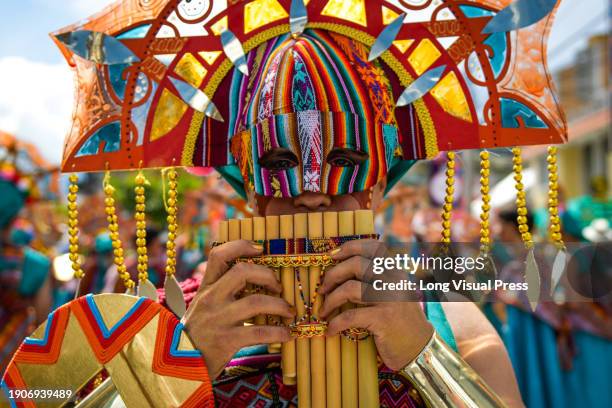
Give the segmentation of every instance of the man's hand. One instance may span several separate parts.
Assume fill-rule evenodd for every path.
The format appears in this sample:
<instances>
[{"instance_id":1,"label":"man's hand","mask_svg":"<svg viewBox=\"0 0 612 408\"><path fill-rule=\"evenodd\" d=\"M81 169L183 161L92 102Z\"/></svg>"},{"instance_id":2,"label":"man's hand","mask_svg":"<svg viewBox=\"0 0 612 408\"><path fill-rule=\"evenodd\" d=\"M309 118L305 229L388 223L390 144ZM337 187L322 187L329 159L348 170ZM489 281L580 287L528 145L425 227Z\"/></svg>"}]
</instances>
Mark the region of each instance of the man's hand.
<instances>
[{"instance_id":1,"label":"man's hand","mask_svg":"<svg viewBox=\"0 0 612 408\"><path fill-rule=\"evenodd\" d=\"M269 326L244 326L244 321L262 314L290 318L295 316L295 311L283 298L259 294L254 294L238 299L238 295L243 291L248 283L264 287L268 292L280 294L282 287L271 270L261 266L239 263L229 267L236 258L261 255L262 247L251 242L242 240L228 243L215 248L211 251L203 281L198 293L191 304L184 318L185 328L197 348L203 353L211 378L216 378L231 359L241 348L258 344L284 342L290 340L289 330L285 327Z\"/></svg>"},{"instance_id":2,"label":"man's hand","mask_svg":"<svg viewBox=\"0 0 612 408\"><path fill-rule=\"evenodd\" d=\"M341 262L326 272L319 293L326 296L320 312L321 318L329 318L328 335L334 335L349 328L365 328L373 335L379 353L386 366L394 370L400 370L418 356L432 336L433 328L427 320L417 299L396 299L388 298L386 302L365 302L362 298L363 291L374 292L370 284L374 276L371 270L371 261L374 257L386 255L387 250L383 243L373 240L356 240L344 244L338 253L333 253L332 258ZM348 302L364 306L347 310L333 317L333 312ZM396 274L398 279L406 275L389 270L386 275ZM389 280L389 276L385 276L385 280Z\"/></svg>"}]
</instances>

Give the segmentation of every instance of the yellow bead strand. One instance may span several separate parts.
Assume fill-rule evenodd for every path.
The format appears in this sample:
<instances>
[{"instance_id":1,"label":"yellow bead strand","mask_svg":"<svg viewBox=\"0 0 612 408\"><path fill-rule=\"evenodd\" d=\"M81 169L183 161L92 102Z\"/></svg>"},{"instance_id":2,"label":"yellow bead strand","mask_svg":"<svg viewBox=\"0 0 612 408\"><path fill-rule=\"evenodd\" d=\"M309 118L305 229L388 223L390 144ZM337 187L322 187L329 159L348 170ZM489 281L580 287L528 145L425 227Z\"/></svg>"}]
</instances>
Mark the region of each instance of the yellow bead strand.
<instances>
[{"instance_id":1,"label":"yellow bead strand","mask_svg":"<svg viewBox=\"0 0 612 408\"><path fill-rule=\"evenodd\" d=\"M79 280L84 277L84 273L79 255L79 244L78 233L79 235L78 222L77 193L79 189L77 182L79 177L75 174L71 174L69 177L69 192L67 197L68 203L68 217L69 253L69 257L74 273L74 277Z\"/></svg>"},{"instance_id":2,"label":"yellow bead strand","mask_svg":"<svg viewBox=\"0 0 612 408\"><path fill-rule=\"evenodd\" d=\"M453 207L454 197L455 156L455 152L447 152L446 188L445 203L444 201L442 216L442 243L450 244L451 240L451 215Z\"/></svg>"},{"instance_id":3,"label":"yellow bead strand","mask_svg":"<svg viewBox=\"0 0 612 408\"><path fill-rule=\"evenodd\" d=\"M178 201L177 184L178 175L175 168L167 168L168 186L168 194L166 202L166 209L168 214L167 218L168 226L168 237L166 246L167 262L165 270L166 274L166 278L170 278L174 276L176 272L177 259L176 258L176 245L175 243L178 229L177 214L177 199Z\"/></svg>"},{"instance_id":4,"label":"yellow bead strand","mask_svg":"<svg viewBox=\"0 0 612 408\"><path fill-rule=\"evenodd\" d=\"M480 154L481 163L480 180L482 203L480 219L480 243L481 245L480 250L481 254L488 254L490 250L490 227L489 223L490 215L490 190L489 192L490 184L490 153L487 151L482 151Z\"/></svg>"},{"instance_id":5,"label":"yellow bead strand","mask_svg":"<svg viewBox=\"0 0 612 408\"><path fill-rule=\"evenodd\" d=\"M530 234L527 218L527 213L528 215L526 196L524 189L522 174L523 169L522 164L521 149L517 147L512 149L513 157L513 166L515 186L517 193L517 198L516 200L518 217L517 218L518 227L523 242L527 248L532 248L534 244L531 233Z\"/></svg>"},{"instance_id":6,"label":"yellow bead strand","mask_svg":"<svg viewBox=\"0 0 612 408\"><path fill-rule=\"evenodd\" d=\"M117 267L117 271L125 286L128 290L132 291L135 286L135 282L131 278L124 261L124 252L122 247L122 243L119 237L119 233L118 218L116 214L115 201L113 197L115 189L110 183L110 173L108 170L105 176L103 185L105 197L105 210L107 217L109 233L112 242L114 258L114 262Z\"/></svg>"},{"instance_id":7,"label":"yellow bead strand","mask_svg":"<svg viewBox=\"0 0 612 408\"><path fill-rule=\"evenodd\" d=\"M139 282L143 282L148 280L148 260L146 236L146 217L145 190L145 186L148 182L143 173L140 170L135 179L135 210L136 232L137 262L137 269Z\"/></svg>"},{"instance_id":8,"label":"yellow bead strand","mask_svg":"<svg viewBox=\"0 0 612 408\"><path fill-rule=\"evenodd\" d=\"M561 231L561 224L558 207L558 179L557 156L557 146L550 146L548 149L547 163L548 161L549 185L548 199L549 219L549 230L550 238L558 249L564 249L565 247Z\"/></svg>"}]
</instances>

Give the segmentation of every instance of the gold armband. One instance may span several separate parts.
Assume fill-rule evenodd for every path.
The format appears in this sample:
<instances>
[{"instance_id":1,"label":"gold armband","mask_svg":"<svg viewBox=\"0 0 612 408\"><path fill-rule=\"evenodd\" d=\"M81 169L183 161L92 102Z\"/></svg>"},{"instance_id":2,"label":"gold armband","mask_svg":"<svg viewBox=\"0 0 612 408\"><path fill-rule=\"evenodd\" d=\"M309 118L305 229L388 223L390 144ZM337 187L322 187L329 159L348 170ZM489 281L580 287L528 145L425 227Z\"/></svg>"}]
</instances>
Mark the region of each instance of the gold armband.
<instances>
[{"instance_id":1,"label":"gold armband","mask_svg":"<svg viewBox=\"0 0 612 408\"><path fill-rule=\"evenodd\" d=\"M494 392L472 368L438 336L435 330L432 338L414 361L401 370L401 374L405 376L417 389L428 407L441 407L456 408L471 407L475 408L492 407L502 407L506 406Z\"/></svg>"}]
</instances>

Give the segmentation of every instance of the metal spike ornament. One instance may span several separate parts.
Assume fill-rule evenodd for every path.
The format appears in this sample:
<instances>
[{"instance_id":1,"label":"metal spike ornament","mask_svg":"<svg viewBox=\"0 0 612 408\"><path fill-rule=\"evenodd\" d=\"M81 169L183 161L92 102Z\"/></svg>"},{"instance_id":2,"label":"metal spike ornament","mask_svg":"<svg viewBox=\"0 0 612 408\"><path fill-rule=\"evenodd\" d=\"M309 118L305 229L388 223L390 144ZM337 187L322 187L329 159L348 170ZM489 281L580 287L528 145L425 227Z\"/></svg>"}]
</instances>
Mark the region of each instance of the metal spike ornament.
<instances>
[{"instance_id":1,"label":"metal spike ornament","mask_svg":"<svg viewBox=\"0 0 612 408\"><path fill-rule=\"evenodd\" d=\"M568 256L567 249L563 240L561 229L561 223L558 206L559 202L557 156L557 146L550 146L548 149L548 156L547 156L549 180L548 205L549 215L549 237L556 247L558 251L554 261L551 273L551 281L550 294L552 295L559 283L567 265Z\"/></svg>"},{"instance_id":2,"label":"metal spike ornament","mask_svg":"<svg viewBox=\"0 0 612 408\"><path fill-rule=\"evenodd\" d=\"M56 35L57 40L64 44L68 48L77 55L82 58L96 63L105 65L126 64L133 64L141 60L126 46L113 36L100 32L85 30L79 30Z\"/></svg>"},{"instance_id":3,"label":"metal spike ornament","mask_svg":"<svg viewBox=\"0 0 612 408\"><path fill-rule=\"evenodd\" d=\"M146 209L145 186L149 184L141 170L135 178L135 211L136 233L137 266L138 276L138 288L137 292L138 296L146 297L154 301L158 300L157 292L155 286L150 282L148 274L148 260L146 234Z\"/></svg>"},{"instance_id":4,"label":"metal spike ornament","mask_svg":"<svg viewBox=\"0 0 612 408\"><path fill-rule=\"evenodd\" d=\"M226 29L220 34L221 40L224 52L229 59L233 64L242 74L247 76L249 75L247 62L244 50L242 45L239 40L232 31Z\"/></svg>"},{"instance_id":5,"label":"metal spike ornament","mask_svg":"<svg viewBox=\"0 0 612 408\"><path fill-rule=\"evenodd\" d=\"M500 32L507 32L520 29L536 23L544 18L552 12L558 0L517 0L512 3L497 13L482 30L482 34L490 34Z\"/></svg>"},{"instance_id":6,"label":"metal spike ornament","mask_svg":"<svg viewBox=\"0 0 612 408\"><path fill-rule=\"evenodd\" d=\"M77 183L79 177L75 174L71 174L69 178L69 192L67 197L68 205L68 217L69 253L69 257L74 274L74 278L78 280L77 289L75 293L75 298L79 297L80 287L80 283L85 274L82 267L79 252L79 244L78 233L79 235L78 222L77 195L79 188Z\"/></svg>"},{"instance_id":7,"label":"metal spike ornament","mask_svg":"<svg viewBox=\"0 0 612 408\"><path fill-rule=\"evenodd\" d=\"M377 58L385 52L392 44L395 40L401 29L405 18L407 13L402 13L384 28L372 46L371 50L368 57L368 61L372 61Z\"/></svg>"},{"instance_id":8,"label":"metal spike ornament","mask_svg":"<svg viewBox=\"0 0 612 408\"><path fill-rule=\"evenodd\" d=\"M435 86L441 79L443 74L446 69L446 65L443 65L429 70L419 77L403 91L396 103L397 107L405 106L411 104L422 97L435 87Z\"/></svg>"},{"instance_id":9,"label":"metal spike ornament","mask_svg":"<svg viewBox=\"0 0 612 408\"><path fill-rule=\"evenodd\" d=\"M115 189L110 182L110 171L107 170L103 182L103 186L105 197L105 210L107 217L109 233L112 244L114 257L114 264L116 265L118 274L123 282L128 294L134 294L135 282L132 280L125 264L123 247L119 235L119 231L118 218L116 214L115 201L113 197Z\"/></svg>"},{"instance_id":10,"label":"metal spike ornament","mask_svg":"<svg viewBox=\"0 0 612 408\"><path fill-rule=\"evenodd\" d=\"M303 0L292 0L290 11L290 27L292 36L298 36L302 34L305 29L308 22L308 16L306 7Z\"/></svg>"},{"instance_id":11,"label":"metal spike ornament","mask_svg":"<svg viewBox=\"0 0 612 408\"><path fill-rule=\"evenodd\" d=\"M178 195L177 191L178 183L177 184L178 175L175 168L170 168L162 170L162 179L165 181L166 176L168 180L168 188L167 197L164 197L167 214L168 230L168 236L166 245L167 263L165 269L165 281L164 285L166 296L166 302L169 308L181 319L186 311L186 305L183 293L178 282L175 277L177 261L176 242L178 227L177 217L178 215L177 205Z\"/></svg>"},{"instance_id":12,"label":"metal spike ornament","mask_svg":"<svg viewBox=\"0 0 612 408\"><path fill-rule=\"evenodd\" d=\"M539 301L534 299L539 299L541 283L540 279L539 268L535 259L534 248L534 243L529 228L527 217L528 213L526 201L526 195L522 181L522 164L521 149L517 147L512 148L513 158L513 167L515 183L515 187L517 192L517 197L516 201L518 217L517 218L518 228L525 247L528 251L526 261L525 279L528 286L527 294L532 309L534 312Z\"/></svg>"},{"instance_id":13,"label":"metal spike ornament","mask_svg":"<svg viewBox=\"0 0 612 408\"><path fill-rule=\"evenodd\" d=\"M224 123L224 119L216 106L208 96L202 91L183 81L170 77L170 80L175 87L181 98L186 103L195 110L204 114L209 117Z\"/></svg>"}]
</instances>

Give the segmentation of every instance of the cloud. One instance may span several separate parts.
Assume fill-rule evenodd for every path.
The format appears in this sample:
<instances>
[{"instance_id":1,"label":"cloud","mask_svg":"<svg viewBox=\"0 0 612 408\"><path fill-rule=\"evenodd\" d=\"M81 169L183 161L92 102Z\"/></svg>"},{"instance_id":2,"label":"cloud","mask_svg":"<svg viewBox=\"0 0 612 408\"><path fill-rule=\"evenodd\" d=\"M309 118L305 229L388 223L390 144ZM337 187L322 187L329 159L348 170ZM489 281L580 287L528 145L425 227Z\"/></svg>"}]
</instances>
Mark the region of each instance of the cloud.
<instances>
[{"instance_id":1,"label":"cloud","mask_svg":"<svg viewBox=\"0 0 612 408\"><path fill-rule=\"evenodd\" d=\"M41 153L52 163L59 163L61 160L63 141L70 127L74 92L73 73L66 64L48 64L35 62L19 57L0 58L0 129L13 134L24 140L35 143L40 149Z\"/></svg>"}]
</instances>

